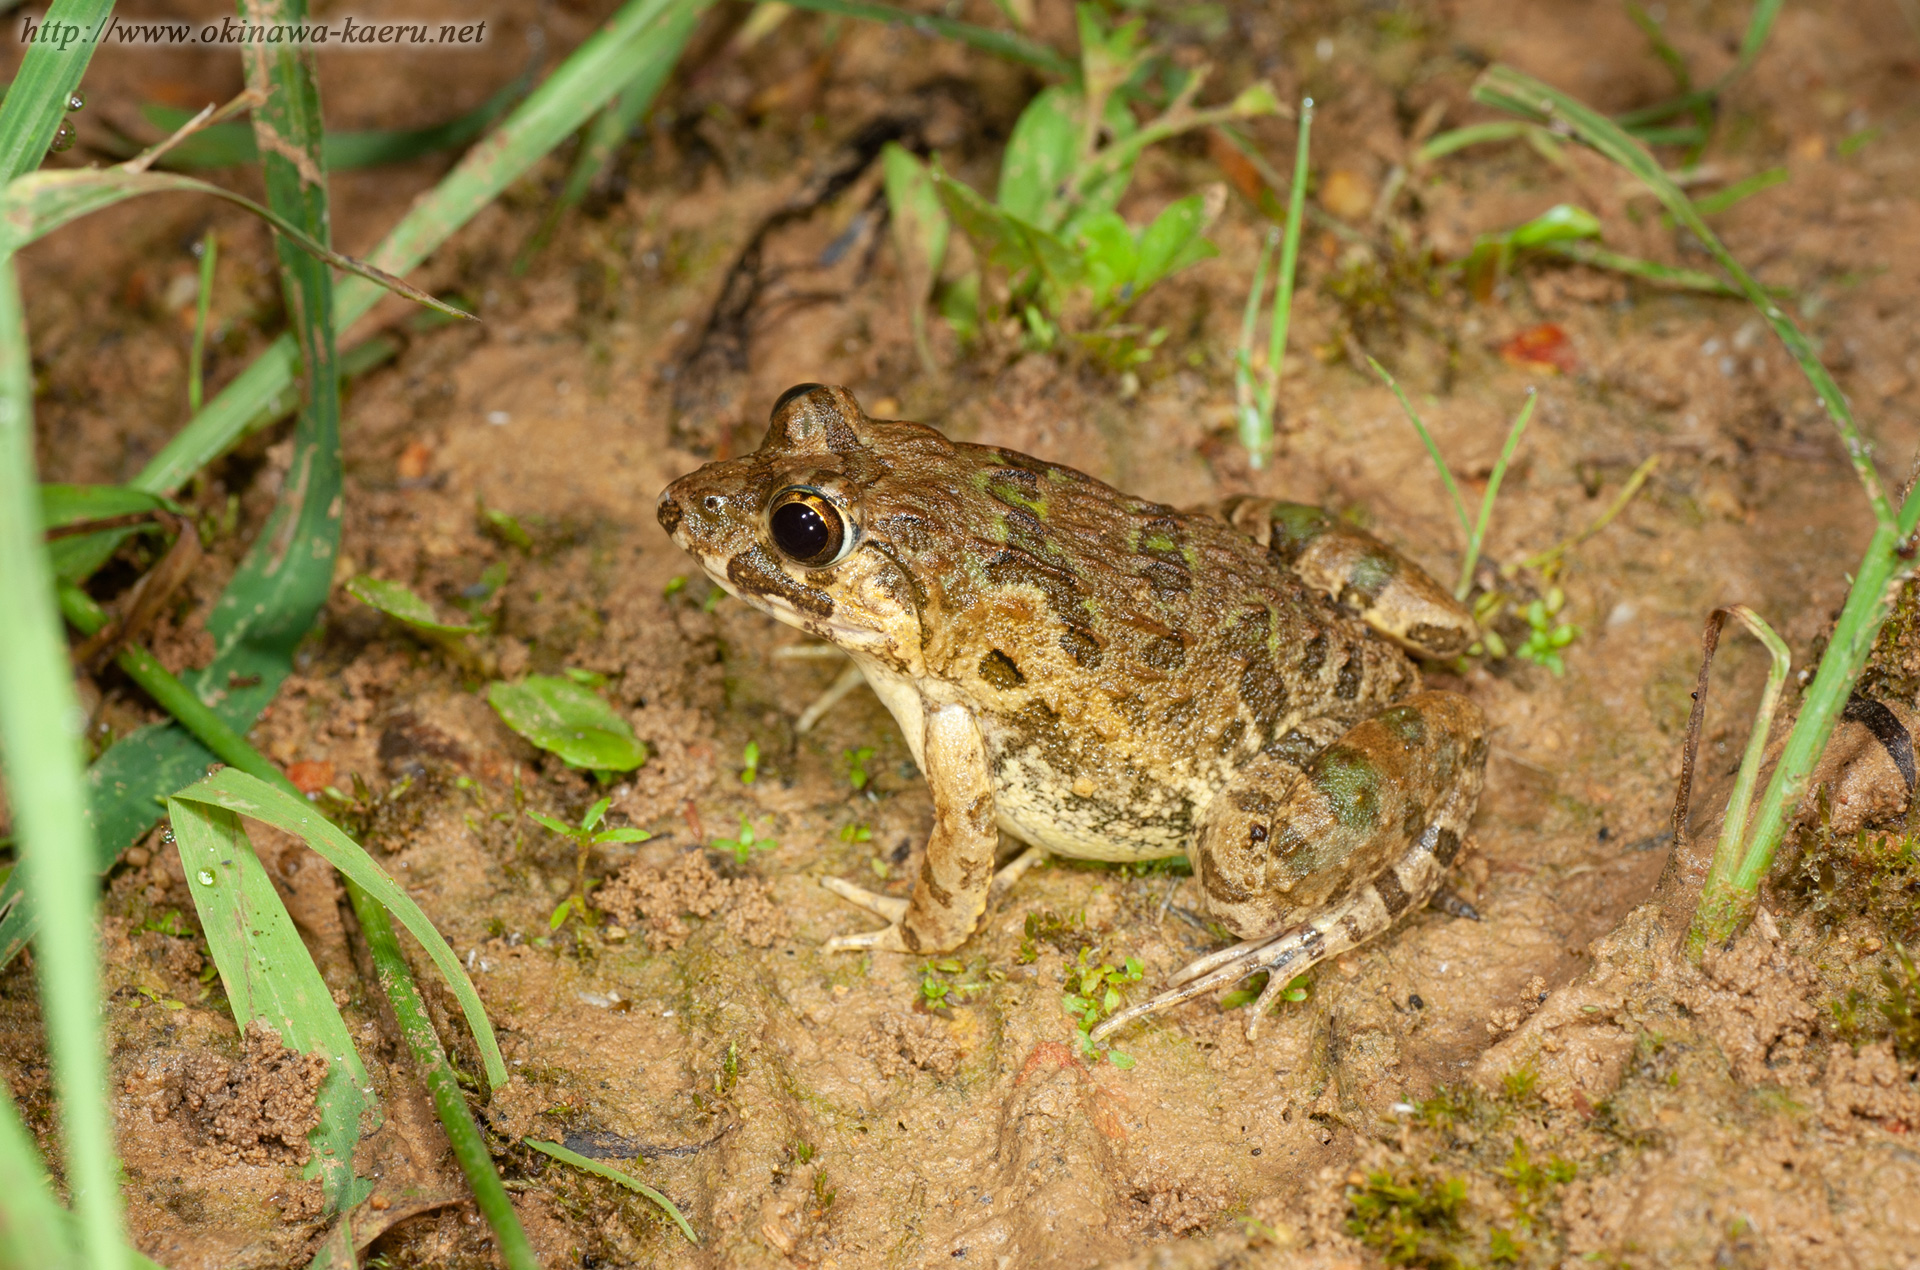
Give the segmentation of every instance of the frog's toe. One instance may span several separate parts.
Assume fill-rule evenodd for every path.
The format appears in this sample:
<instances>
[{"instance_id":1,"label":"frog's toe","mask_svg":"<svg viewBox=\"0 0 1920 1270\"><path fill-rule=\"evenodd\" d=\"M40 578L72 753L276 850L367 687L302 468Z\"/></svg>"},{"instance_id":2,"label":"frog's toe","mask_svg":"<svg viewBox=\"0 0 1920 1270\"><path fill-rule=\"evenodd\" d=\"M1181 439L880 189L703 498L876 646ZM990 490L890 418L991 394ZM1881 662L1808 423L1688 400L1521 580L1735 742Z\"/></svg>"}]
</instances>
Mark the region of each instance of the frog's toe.
<instances>
[{"instance_id":1,"label":"frog's toe","mask_svg":"<svg viewBox=\"0 0 1920 1270\"><path fill-rule=\"evenodd\" d=\"M848 901L896 925L904 918L909 906L908 899L878 894L836 877L824 877L820 880L823 888Z\"/></svg>"},{"instance_id":2,"label":"frog's toe","mask_svg":"<svg viewBox=\"0 0 1920 1270\"><path fill-rule=\"evenodd\" d=\"M879 930L831 937L822 945L822 951L828 953L875 950L905 952L909 951L898 924L891 924Z\"/></svg>"}]
</instances>

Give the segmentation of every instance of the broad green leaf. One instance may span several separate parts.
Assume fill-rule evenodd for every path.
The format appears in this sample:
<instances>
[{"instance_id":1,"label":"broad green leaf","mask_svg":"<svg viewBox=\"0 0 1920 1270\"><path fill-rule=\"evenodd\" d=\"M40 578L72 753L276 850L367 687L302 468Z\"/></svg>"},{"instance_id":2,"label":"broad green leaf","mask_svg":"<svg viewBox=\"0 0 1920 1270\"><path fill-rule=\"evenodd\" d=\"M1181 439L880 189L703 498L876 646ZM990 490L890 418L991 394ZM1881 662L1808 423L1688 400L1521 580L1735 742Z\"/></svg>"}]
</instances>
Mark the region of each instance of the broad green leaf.
<instances>
[{"instance_id":1,"label":"broad green leaf","mask_svg":"<svg viewBox=\"0 0 1920 1270\"><path fill-rule=\"evenodd\" d=\"M1091 289L1096 305L1103 306L1133 284L1139 265L1139 249L1131 229L1116 212L1104 211L1081 222L1079 233L1087 285Z\"/></svg>"},{"instance_id":2,"label":"broad green leaf","mask_svg":"<svg viewBox=\"0 0 1920 1270\"><path fill-rule=\"evenodd\" d=\"M412 628L440 634L466 634L484 630L482 623L443 622L428 602L401 584L363 575L348 581L345 589L356 598L373 608Z\"/></svg>"},{"instance_id":3,"label":"broad green leaf","mask_svg":"<svg viewBox=\"0 0 1920 1270\"><path fill-rule=\"evenodd\" d=\"M1202 260L1217 255L1217 250L1203 236L1212 219L1204 195L1193 195L1170 203L1140 235L1138 270L1133 279L1135 298L1161 279Z\"/></svg>"},{"instance_id":4,"label":"broad green leaf","mask_svg":"<svg viewBox=\"0 0 1920 1270\"><path fill-rule=\"evenodd\" d=\"M1054 301L1081 279L1084 267L1080 256L1055 236L988 203L963 183L935 169L935 188L948 212L989 263L1007 270L1013 276L1016 293L1038 287Z\"/></svg>"},{"instance_id":5,"label":"broad green leaf","mask_svg":"<svg viewBox=\"0 0 1920 1270\"><path fill-rule=\"evenodd\" d=\"M1567 204L1559 204L1511 231L1509 237L1513 247L1532 248L1551 243L1597 238L1601 236L1601 225L1597 216L1579 207Z\"/></svg>"},{"instance_id":6,"label":"broad green leaf","mask_svg":"<svg viewBox=\"0 0 1920 1270\"><path fill-rule=\"evenodd\" d=\"M952 224L940 201L928 169L915 155L891 141L882 151L883 171L894 239L904 265L911 295L916 305L926 300L945 260Z\"/></svg>"},{"instance_id":7,"label":"broad green leaf","mask_svg":"<svg viewBox=\"0 0 1920 1270\"><path fill-rule=\"evenodd\" d=\"M576 828L556 818L539 812L528 812L529 817L554 833L564 836L571 836Z\"/></svg>"},{"instance_id":8,"label":"broad green leaf","mask_svg":"<svg viewBox=\"0 0 1920 1270\"><path fill-rule=\"evenodd\" d=\"M168 801L168 815L189 891L239 1027L257 1019L275 1030L284 1045L303 1053L321 1052L328 1060L328 1070L316 1098L322 1121L310 1136L314 1151L306 1175L321 1178L330 1210L343 1211L358 1203L374 1184L354 1177L352 1159L363 1112L375 1109L370 1080L329 991L248 838L238 816L215 805L177 797Z\"/></svg>"},{"instance_id":9,"label":"broad green leaf","mask_svg":"<svg viewBox=\"0 0 1920 1270\"><path fill-rule=\"evenodd\" d=\"M309 847L360 886L409 931L440 970L460 1004L485 1065L489 1088L496 1088L508 1078L494 1034L476 991L457 957L421 909L356 842L302 800L236 768L225 768L175 796L172 802L206 805L265 823L301 838ZM189 870L190 887L195 875Z\"/></svg>"},{"instance_id":10,"label":"broad green leaf","mask_svg":"<svg viewBox=\"0 0 1920 1270\"><path fill-rule=\"evenodd\" d=\"M488 701L510 728L541 749L548 750L574 766L598 770L630 771L646 761L647 748L636 738L630 725L598 695L562 676L530 676L517 683L497 682L488 687Z\"/></svg>"},{"instance_id":11,"label":"broad green leaf","mask_svg":"<svg viewBox=\"0 0 1920 1270\"><path fill-rule=\"evenodd\" d=\"M582 819L580 827L582 830L591 831L600 823L611 803L611 798L603 797L594 803Z\"/></svg>"},{"instance_id":12,"label":"broad green leaf","mask_svg":"<svg viewBox=\"0 0 1920 1270\"><path fill-rule=\"evenodd\" d=\"M1057 227L1059 234L1070 241L1086 218L1116 209L1131 182L1135 156L1129 155L1110 172L1085 183L1074 206L1065 209L1065 218ZM1131 111L1116 97L1108 100L1103 119L1108 148L1132 140L1139 130Z\"/></svg>"},{"instance_id":13,"label":"broad green leaf","mask_svg":"<svg viewBox=\"0 0 1920 1270\"><path fill-rule=\"evenodd\" d=\"M999 209L1033 224L1044 224L1043 215L1071 173L1082 144L1084 100L1076 90L1057 85L1041 91L1019 116L1004 155L996 201Z\"/></svg>"}]
</instances>

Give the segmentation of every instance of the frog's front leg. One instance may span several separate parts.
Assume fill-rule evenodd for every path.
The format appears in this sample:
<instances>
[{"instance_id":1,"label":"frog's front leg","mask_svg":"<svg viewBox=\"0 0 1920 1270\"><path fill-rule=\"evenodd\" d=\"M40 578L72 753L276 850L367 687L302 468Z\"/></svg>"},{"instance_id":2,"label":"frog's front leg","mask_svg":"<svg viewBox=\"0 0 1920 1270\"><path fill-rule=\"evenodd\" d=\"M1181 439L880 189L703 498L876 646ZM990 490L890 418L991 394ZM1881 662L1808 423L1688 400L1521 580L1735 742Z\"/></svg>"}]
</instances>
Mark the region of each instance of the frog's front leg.
<instances>
[{"instance_id":1,"label":"frog's front leg","mask_svg":"<svg viewBox=\"0 0 1920 1270\"><path fill-rule=\"evenodd\" d=\"M1385 931L1399 916L1431 900L1447 867L1454 861L1480 792L1487 749L1484 718L1470 700L1451 692L1421 692L1362 721L1316 755L1303 771L1274 759L1262 760L1216 796L1203 815L1192 859L1209 914L1244 941L1198 960L1174 977L1172 989L1114 1016L1094 1032L1098 1038L1139 1017L1269 970L1269 983L1248 1024L1252 1034L1272 997L1294 976Z\"/></svg>"},{"instance_id":2,"label":"frog's front leg","mask_svg":"<svg viewBox=\"0 0 1920 1270\"><path fill-rule=\"evenodd\" d=\"M905 902L850 893L856 889L829 879L827 888L894 919L884 930L833 938L824 945L826 952L869 949L925 953L952 951L973 933L984 911L993 881L998 834L985 745L972 714L965 706L951 705L928 710L925 715L921 763L934 799L935 822L911 898ZM888 900L885 908L866 900Z\"/></svg>"}]
</instances>

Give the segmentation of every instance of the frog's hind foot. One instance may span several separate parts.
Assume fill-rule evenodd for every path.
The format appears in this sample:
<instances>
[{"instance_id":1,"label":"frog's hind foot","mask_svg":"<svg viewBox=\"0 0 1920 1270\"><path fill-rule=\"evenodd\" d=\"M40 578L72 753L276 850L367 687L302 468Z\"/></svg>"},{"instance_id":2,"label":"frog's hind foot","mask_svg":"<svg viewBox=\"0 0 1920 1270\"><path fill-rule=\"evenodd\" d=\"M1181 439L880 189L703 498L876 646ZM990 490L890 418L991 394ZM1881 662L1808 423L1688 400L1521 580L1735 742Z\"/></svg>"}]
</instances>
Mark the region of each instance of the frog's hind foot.
<instances>
[{"instance_id":1,"label":"frog's hind foot","mask_svg":"<svg viewBox=\"0 0 1920 1270\"><path fill-rule=\"evenodd\" d=\"M912 903L908 899L879 894L837 877L828 876L819 879L823 888L888 922L888 926L877 931L831 937L823 946L825 952L858 951L876 948L903 951L907 947L897 932ZM988 904L995 902L1027 871L1046 856L1045 848L1034 846L1024 850L995 874L990 886ZM949 951L945 949L928 949L924 951Z\"/></svg>"}]
</instances>

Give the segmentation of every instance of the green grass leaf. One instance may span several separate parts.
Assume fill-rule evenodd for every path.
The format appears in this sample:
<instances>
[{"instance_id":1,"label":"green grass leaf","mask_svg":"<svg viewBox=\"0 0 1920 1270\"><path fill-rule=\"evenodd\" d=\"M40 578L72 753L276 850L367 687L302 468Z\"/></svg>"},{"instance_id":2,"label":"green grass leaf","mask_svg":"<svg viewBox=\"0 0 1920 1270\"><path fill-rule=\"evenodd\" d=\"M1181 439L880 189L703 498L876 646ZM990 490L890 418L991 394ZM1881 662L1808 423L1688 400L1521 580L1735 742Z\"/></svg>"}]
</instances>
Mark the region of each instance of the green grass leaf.
<instances>
[{"instance_id":1,"label":"green grass leaf","mask_svg":"<svg viewBox=\"0 0 1920 1270\"><path fill-rule=\"evenodd\" d=\"M425 306L456 317L469 318L473 315L443 302L382 269L332 250L284 217L242 195L199 179L172 173L133 170L120 166L103 169L39 171L13 180L0 195L0 251L12 252L83 216L137 196L169 192L195 192L232 202L271 224L282 238L324 262Z\"/></svg>"},{"instance_id":2,"label":"green grass leaf","mask_svg":"<svg viewBox=\"0 0 1920 1270\"><path fill-rule=\"evenodd\" d=\"M41 165L66 113L70 95L78 88L95 47L90 40L77 40L63 44L54 40L29 44L18 72L0 104L0 186ZM56 0L48 8L42 25L71 24L84 31L96 31L112 9L111 0Z\"/></svg>"},{"instance_id":3,"label":"green grass leaf","mask_svg":"<svg viewBox=\"0 0 1920 1270\"><path fill-rule=\"evenodd\" d=\"M473 110L439 124L410 129L375 129L327 134L323 144L324 166L330 172L401 162L466 145L477 138L526 93L531 81L523 75L508 83ZM258 149L250 125L234 123L205 126L167 151L155 166L173 170L192 170L242 166L258 162ZM150 103L140 108L146 121L169 135L193 119L194 112Z\"/></svg>"},{"instance_id":4,"label":"green grass leaf","mask_svg":"<svg viewBox=\"0 0 1920 1270\"><path fill-rule=\"evenodd\" d=\"M646 60L678 55L656 24L673 0L631 0L598 32L587 40L488 137L470 150L434 189L418 200L369 257L371 264L396 275L411 270L551 151L638 74ZM131 484L153 492L171 492L237 441L260 414L281 397L297 376L300 362L292 338L283 336L242 372L148 463ZM334 330L342 331L365 315L383 294L374 284L353 278L338 288L333 313Z\"/></svg>"},{"instance_id":5,"label":"green grass leaf","mask_svg":"<svg viewBox=\"0 0 1920 1270\"><path fill-rule=\"evenodd\" d=\"M1001 32L940 16L913 13L870 0L787 0L794 8L903 26L928 35L952 39L989 53L1071 80L1077 78L1079 72L1074 63L1050 47L1013 33Z\"/></svg>"},{"instance_id":6,"label":"green grass leaf","mask_svg":"<svg viewBox=\"0 0 1920 1270\"><path fill-rule=\"evenodd\" d=\"M579 1154L557 1143L524 1137L523 1143L533 1149L581 1170L614 1182L644 1196L660 1208L678 1227L689 1243L698 1246L699 1241L691 1226L675 1205L662 1194L624 1172Z\"/></svg>"},{"instance_id":7,"label":"green grass leaf","mask_svg":"<svg viewBox=\"0 0 1920 1270\"><path fill-rule=\"evenodd\" d=\"M349 581L344 588L357 599L409 627L438 634L458 635L482 631L486 627L481 623L444 622L429 603L401 584L362 575Z\"/></svg>"},{"instance_id":8,"label":"green grass leaf","mask_svg":"<svg viewBox=\"0 0 1920 1270\"><path fill-rule=\"evenodd\" d=\"M639 767L647 759L647 747L636 738L629 723L596 694L564 677L535 675L516 683L496 682L488 688L487 699L508 727L538 747L554 753L573 766L598 770L627 771Z\"/></svg>"},{"instance_id":9,"label":"green grass leaf","mask_svg":"<svg viewBox=\"0 0 1920 1270\"><path fill-rule=\"evenodd\" d=\"M187 885L239 1027L257 1019L275 1030L284 1045L304 1053L322 1052L330 1066L316 1098L322 1121L309 1137L314 1150L306 1175L321 1178L330 1212L346 1211L372 1191L372 1180L355 1178L351 1162L363 1113L377 1106L366 1092L371 1082L328 988L251 845L238 814L197 800L170 799L168 812Z\"/></svg>"},{"instance_id":10,"label":"green grass leaf","mask_svg":"<svg viewBox=\"0 0 1920 1270\"><path fill-rule=\"evenodd\" d=\"M301 799L242 771L229 767L178 793L172 801L212 806L265 823L294 835L368 893L411 933L442 973L460 1005L483 1060L490 1089L506 1081L508 1074L483 1006L458 958L421 909L356 842Z\"/></svg>"},{"instance_id":11,"label":"green grass leaf","mask_svg":"<svg viewBox=\"0 0 1920 1270\"><path fill-rule=\"evenodd\" d=\"M172 500L123 486L48 484L40 485L42 524L48 529L97 520L169 511L179 514L183 510ZM93 574L127 537L142 531L142 526L131 525L85 534L56 538L47 544L56 579L62 582L77 582Z\"/></svg>"},{"instance_id":12,"label":"green grass leaf","mask_svg":"<svg viewBox=\"0 0 1920 1270\"><path fill-rule=\"evenodd\" d=\"M100 1032L100 978L94 923L96 881L94 837L85 819L86 798L77 720L85 718L77 699L56 604L54 577L41 539L40 500L35 480L31 372L26 330L11 257L0 257L0 594L7 604L5 638L0 640L0 773L4 774L21 863L7 879L8 890L22 883L49 919L38 932L35 966L60 1105L67 1185L76 1197L83 1253L91 1266L123 1265L120 1192L114 1155L104 1042Z\"/></svg>"}]
</instances>

